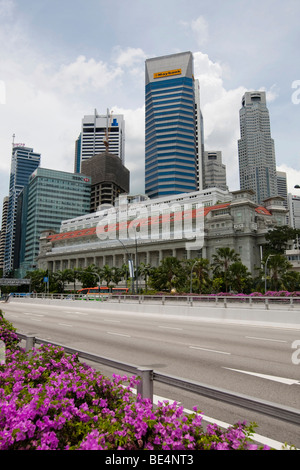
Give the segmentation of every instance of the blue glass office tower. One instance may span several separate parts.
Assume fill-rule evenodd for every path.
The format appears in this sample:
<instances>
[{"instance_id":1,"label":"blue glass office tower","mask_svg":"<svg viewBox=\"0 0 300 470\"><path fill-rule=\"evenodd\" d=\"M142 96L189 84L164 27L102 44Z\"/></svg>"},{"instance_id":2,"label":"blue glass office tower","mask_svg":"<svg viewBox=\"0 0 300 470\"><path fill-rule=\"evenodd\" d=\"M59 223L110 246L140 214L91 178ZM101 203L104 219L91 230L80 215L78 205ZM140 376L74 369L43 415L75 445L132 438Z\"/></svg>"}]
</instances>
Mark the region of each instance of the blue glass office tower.
<instances>
[{"instance_id":1,"label":"blue glass office tower","mask_svg":"<svg viewBox=\"0 0 300 470\"><path fill-rule=\"evenodd\" d=\"M8 205L7 226L3 270L5 275L9 274L13 269L14 265L15 238L16 236L16 223L17 205L18 197L24 187L28 185L30 176L40 164L41 155L34 152L32 148L29 148L22 145L14 145L12 151L11 168L9 188L9 198Z\"/></svg>"},{"instance_id":2,"label":"blue glass office tower","mask_svg":"<svg viewBox=\"0 0 300 470\"><path fill-rule=\"evenodd\" d=\"M194 73L193 68L193 57L191 52L185 52L146 60L145 66L146 70L145 97L145 192L151 198L167 195L178 194L197 190L197 166L196 143L195 106Z\"/></svg>"}]
</instances>

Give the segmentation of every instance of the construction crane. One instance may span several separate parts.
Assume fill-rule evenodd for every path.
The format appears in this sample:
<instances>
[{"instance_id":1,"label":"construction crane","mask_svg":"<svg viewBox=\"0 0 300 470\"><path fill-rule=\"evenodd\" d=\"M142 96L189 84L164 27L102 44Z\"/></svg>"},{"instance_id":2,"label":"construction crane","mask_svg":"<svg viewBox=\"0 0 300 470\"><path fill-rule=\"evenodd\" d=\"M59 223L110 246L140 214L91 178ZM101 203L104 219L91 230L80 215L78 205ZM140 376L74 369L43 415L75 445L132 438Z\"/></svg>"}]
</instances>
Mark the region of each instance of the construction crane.
<instances>
[{"instance_id":1,"label":"construction crane","mask_svg":"<svg viewBox=\"0 0 300 470\"><path fill-rule=\"evenodd\" d=\"M112 110L109 114L109 109L107 109L107 123L106 128L105 135L103 139L103 142L105 146L106 151L108 152L109 148L109 140L111 128L112 116L113 111Z\"/></svg>"}]
</instances>

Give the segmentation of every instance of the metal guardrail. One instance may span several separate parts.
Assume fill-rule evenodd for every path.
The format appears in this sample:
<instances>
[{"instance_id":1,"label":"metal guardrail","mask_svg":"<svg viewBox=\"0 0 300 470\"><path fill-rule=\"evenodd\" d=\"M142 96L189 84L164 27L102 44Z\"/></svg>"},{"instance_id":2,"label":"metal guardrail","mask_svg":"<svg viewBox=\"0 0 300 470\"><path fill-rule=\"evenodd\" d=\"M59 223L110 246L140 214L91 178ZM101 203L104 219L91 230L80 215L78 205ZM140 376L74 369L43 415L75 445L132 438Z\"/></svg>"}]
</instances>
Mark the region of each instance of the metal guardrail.
<instances>
[{"instance_id":1,"label":"metal guardrail","mask_svg":"<svg viewBox=\"0 0 300 470\"><path fill-rule=\"evenodd\" d=\"M89 361L94 362L137 375L141 380L137 387L137 392L143 398L149 398L153 403L153 383L154 381L194 393L215 400L263 414L290 423L300 425L300 410L243 395L232 392L219 388L209 386L195 381L183 379L175 376L160 373L148 368L118 361L66 346L46 340L38 338L32 335L28 335L17 333L19 338L26 341L26 345L25 349L28 354L36 344L50 344L54 346L63 348L67 354L78 354L78 357Z\"/></svg>"},{"instance_id":2,"label":"metal guardrail","mask_svg":"<svg viewBox=\"0 0 300 470\"><path fill-rule=\"evenodd\" d=\"M32 299L67 300L73 301L77 300L86 301L93 301L124 302L128 303L132 302L141 304L151 302L163 305L173 303L181 303L190 306L196 306L201 303L205 302L226 308L230 303L230 306L237 305L242 305L251 307L260 305L268 310L273 305L284 305L290 308L300 307L300 296L277 297L275 296L248 296L232 295L228 296L224 295L198 295L194 294L184 295L133 295L107 294L103 295L97 294L82 295L76 294L48 294L44 293L34 294L20 294L14 293L13 298Z\"/></svg>"}]
</instances>

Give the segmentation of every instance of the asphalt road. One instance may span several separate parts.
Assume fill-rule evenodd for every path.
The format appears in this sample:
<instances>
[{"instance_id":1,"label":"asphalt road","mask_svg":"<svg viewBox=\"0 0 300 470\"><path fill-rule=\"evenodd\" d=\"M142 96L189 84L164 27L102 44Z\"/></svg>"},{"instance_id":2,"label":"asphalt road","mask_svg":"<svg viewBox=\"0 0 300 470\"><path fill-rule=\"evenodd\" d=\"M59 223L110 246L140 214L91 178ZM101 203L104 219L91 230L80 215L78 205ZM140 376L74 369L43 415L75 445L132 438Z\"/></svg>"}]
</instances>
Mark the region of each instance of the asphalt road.
<instances>
[{"instance_id":1,"label":"asphalt road","mask_svg":"<svg viewBox=\"0 0 300 470\"><path fill-rule=\"evenodd\" d=\"M159 315L159 311L151 314L118 313L107 310L104 303L97 308L84 308L80 302L57 305L33 304L28 300L23 302L9 302L0 306L6 317L16 327L18 332L26 334L34 334L39 337L120 361L142 366L150 367L157 371L196 381L231 391L290 407L300 409L300 365L294 360L300 357L292 346L294 342L300 340L300 329L265 326L202 321L195 316L186 317L174 314L170 317ZM287 443L300 449L300 427L213 400L197 396L191 393L154 383L154 393L161 397L178 401L190 410L195 404L201 409L207 421L216 420L232 425L239 420L258 423L257 434L271 440L270 444L280 449L280 443ZM104 374L112 373L98 365ZM261 442L268 442L261 438Z\"/></svg>"}]
</instances>

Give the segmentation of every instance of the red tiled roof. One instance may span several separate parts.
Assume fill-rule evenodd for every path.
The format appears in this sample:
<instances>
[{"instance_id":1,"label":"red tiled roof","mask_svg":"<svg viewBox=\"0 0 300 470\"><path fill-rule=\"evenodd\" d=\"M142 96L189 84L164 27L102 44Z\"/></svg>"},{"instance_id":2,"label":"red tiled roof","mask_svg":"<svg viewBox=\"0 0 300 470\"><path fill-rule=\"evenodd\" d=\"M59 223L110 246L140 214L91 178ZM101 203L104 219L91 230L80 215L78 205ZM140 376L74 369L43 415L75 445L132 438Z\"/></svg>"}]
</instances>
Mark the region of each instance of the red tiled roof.
<instances>
[{"instance_id":1,"label":"red tiled roof","mask_svg":"<svg viewBox=\"0 0 300 470\"><path fill-rule=\"evenodd\" d=\"M68 239L75 238L92 235L96 233L96 227L90 227L92 228L83 229L69 232L65 232L52 235L51 235L47 238L52 241Z\"/></svg>"},{"instance_id":2,"label":"red tiled roof","mask_svg":"<svg viewBox=\"0 0 300 470\"><path fill-rule=\"evenodd\" d=\"M48 236L48 240L52 241L56 241L67 240L74 238L80 238L82 237L96 235L97 231L97 227L92 227L90 228L77 230L75 231L65 232L52 235ZM217 210L226 208L230 206L230 203L223 203L212 206L208 206L203 208L197 210L203 211L204 217L213 210ZM262 206L259 206L254 210L258 213L266 215L272 215L267 209ZM144 222L147 222L150 226L151 222L145 218ZM193 216L195 216L195 208L192 212ZM153 220L152 223L157 223L157 218L154 222ZM119 225L117 222L116 227L116 231ZM127 225L131 224L128 220ZM188 212L183 215L187 216ZM159 216L160 220L163 216ZM105 230L104 226L103 228L104 232Z\"/></svg>"},{"instance_id":3,"label":"red tiled roof","mask_svg":"<svg viewBox=\"0 0 300 470\"><path fill-rule=\"evenodd\" d=\"M271 214L265 207L261 206L258 207L254 210L258 213L266 215L271 215Z\"/></svg>"}]
</instances>

